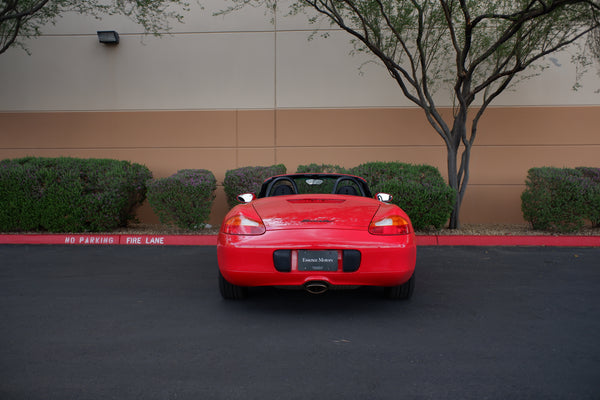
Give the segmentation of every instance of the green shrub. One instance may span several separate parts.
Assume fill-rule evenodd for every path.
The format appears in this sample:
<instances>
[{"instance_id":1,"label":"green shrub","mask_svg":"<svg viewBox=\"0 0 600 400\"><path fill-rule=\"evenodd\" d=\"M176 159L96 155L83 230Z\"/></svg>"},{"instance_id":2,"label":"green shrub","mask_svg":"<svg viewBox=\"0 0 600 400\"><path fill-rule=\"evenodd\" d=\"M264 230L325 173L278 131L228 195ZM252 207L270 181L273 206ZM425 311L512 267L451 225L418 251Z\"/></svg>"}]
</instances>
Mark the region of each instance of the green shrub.
<instances>
[{"instance_id":1,"label":"green shrub","mask_svg":"<svg viewBox=\"0 0 600 400\"><path fill-rule=\"evenodd\" d=\"M42 196L42 187L38 181L37 172L33 167L19 164L9 160L5 160L0 163L0 231L8 232L21 231L35 231L40 229L41 210L40 199Z\"/></svg>"},{"instance_id":2,"label":"green shrub","mask_svg":"<svg viewBox=\"0 0 600 400\"><path fill-rule=\"evenodd\" d=\"M337 165L325 164L319 164L314 163L307 165L299 165L297 168L297 173L347 173L347 169L343 167Z\"/></svg>"},{"instance_id":3,"label":"green shrub","mask_svg":"<svg viewBox=\"0 0 600 400\"><path fill-rule=\"evenodd\" d=\"M456 193L445 182L438 169L428 165L414 165L397 162L369 162L350 169L349 173L362 177L367 180L373 194L379 192L390 193L393 197L392 202L402 208L409 216L416 231L432 227L439 229L447 222L453 209Z\"/></svg>"},{"instance_id":4,"label":"green shrub","mask_svg":"<svg viewBox=\"0 0 600 400\"><path fill-rule=\"evenodd\" d=\"M224 182L223 182L228 204L230 208L238 204L237 196L244 193L253 193L258 195L262 184L264 180L272 176L286 174L286 167L282 164L277 165L252 167L244 167L226 171Z\"/></svg>"},{"instance_id":5,"label":"green shrub","mask_svg":"<svg viewBox=\"0 0 600 400\"><path fill-rule=\"evenodd\" d=\"M584 178L589 180L584 184L585 188L588 193L586 197L588 201L587 212L587 216L594 227L600 227L600 168L578 167L577 170L583 173Z\"/></svg>"},{"instance_id":6,"label":"green shrub","mask_svg":"<svg viewBox=\"0 0 600 400\"><path fill-rule=\"evenodd\" d=\"M600 218L599 212L600 204L600 184L598 178L598 171L591 168L579 168L575 169L565 168L544 167L529 169L526 181L526 188L521 196L523 217L537 230L545 230L561 232L570 232L578 230L584 225L587 219L597 225Z\"/></svg>"},{"instance_id":7,"label":"green shrub","mask_svg":"<svg viewBox=\"0 0 600 400\"><path fill-rule=\"evenodd\" d=\"M148 199L149 203L163 224L168 224L172 223L181 228L195 230L203 228L209 217L215 196L216 184L216 179L211 171L198 169L181 170L169 177L160 179L155 179L148 182Z\"/></svg>"},{"instance_id":8,"label":"green shrub","mask_svg":"<svg viewBox=\"0 0 600 400\"><path fill-rule=\"evenodd\" d=\"M144 201L146 193L145 181L152 177L150 171L144 166L124 161L101 159L55 158L40 158L28 157L23 159L6 160L0 161L0 230L5 231L92 232L108 231L120 226L124 226L132 219L135 208Z\"/></svg>"}]
</instances>

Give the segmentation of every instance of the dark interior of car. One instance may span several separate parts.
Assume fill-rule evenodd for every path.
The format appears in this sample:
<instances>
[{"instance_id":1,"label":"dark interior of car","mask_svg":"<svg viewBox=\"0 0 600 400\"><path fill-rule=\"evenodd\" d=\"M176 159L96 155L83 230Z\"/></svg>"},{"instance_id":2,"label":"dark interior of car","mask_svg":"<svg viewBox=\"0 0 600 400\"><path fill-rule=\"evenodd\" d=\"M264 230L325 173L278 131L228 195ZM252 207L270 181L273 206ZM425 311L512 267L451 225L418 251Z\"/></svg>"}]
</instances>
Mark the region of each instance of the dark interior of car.
<instances>
[{"instance_id":1,"label":"dark interior of car","mask_svg":"<svg viewBox=\"0 0 600 400\"><path fill-rule=\"evenodd\" d=\"M339 187L336 191L336 194L350 195L357 196L359 195L356 189L352 186L346 185L347 186L343 186Z\"/></svg>"},{"instance_id":2,"label":"dark interior of car","mask_svg":"<svg viewBox=\"0 0 600 400\"><path fill-rule=\"evenodd\" d=\"M272 196L289 195L295 194L294 190L291 186L284 184L278 186L273 190L272 195Z\"/></svg>"}]
</instances>

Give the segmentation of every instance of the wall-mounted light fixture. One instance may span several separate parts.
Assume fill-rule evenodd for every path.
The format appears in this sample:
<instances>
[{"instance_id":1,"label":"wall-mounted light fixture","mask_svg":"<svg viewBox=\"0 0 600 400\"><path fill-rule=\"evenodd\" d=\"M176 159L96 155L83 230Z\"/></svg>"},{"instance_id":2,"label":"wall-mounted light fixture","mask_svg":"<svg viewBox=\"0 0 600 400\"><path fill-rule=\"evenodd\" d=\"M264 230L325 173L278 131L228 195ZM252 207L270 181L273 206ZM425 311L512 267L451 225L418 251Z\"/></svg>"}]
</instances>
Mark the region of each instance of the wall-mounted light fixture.
<instances>
[{"instance_id":1,"label":"wall-mounted light fixture","mask_svg":"<svg viewBox=\"0 0 600 400\"><path fill-rule=\"evenodd\" d=\"M117 32L115 31L97 31L98 38L100 43L106 44L110 44L115 45L119 43L119 36Z\"/></svg>"}]
</instances>

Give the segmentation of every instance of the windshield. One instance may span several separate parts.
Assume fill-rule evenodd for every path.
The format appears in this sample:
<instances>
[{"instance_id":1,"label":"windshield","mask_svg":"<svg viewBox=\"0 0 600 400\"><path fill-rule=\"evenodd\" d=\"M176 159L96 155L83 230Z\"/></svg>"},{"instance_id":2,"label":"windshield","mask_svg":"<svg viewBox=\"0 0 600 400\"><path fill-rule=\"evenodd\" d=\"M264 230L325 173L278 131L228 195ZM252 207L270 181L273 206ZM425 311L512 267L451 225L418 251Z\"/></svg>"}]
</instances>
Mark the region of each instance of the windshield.
<instances>
[{"instance_id":1,"label":"windshield","mask_svg":"<svg viewBox=\"0 0 600 400\"><path fill-rule=\"evenodd\" d=\"M295 175L286 175L273 177L267 180L263 184L259 197L267 197L283 195L306 194L337 194L370 197L370 193L366 184L363 180L354 176L347 175L327 174L313 175L301 174Z\"/></svg>"}]
</instances>

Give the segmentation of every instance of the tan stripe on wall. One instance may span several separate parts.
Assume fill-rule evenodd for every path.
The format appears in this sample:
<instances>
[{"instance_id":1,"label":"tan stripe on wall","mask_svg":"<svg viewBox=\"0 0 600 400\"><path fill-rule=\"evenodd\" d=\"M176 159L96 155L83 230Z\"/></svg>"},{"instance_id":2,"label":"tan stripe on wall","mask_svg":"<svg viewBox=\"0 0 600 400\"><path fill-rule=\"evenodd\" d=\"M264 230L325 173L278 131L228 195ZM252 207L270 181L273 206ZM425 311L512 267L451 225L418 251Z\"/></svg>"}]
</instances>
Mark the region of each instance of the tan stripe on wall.
<instances>
[{"instance_id":1,"label":"tan stripe on wall","mask_svg":"<svg viewBox=\"0 0 600 400\"><path fill-rule=\"evenodd\" d=\"M374 160L432 164L446 174L445 148L441 139L427 123L421 110L409 108L369 109L319 109L184 111L6 113L0 113L0 159L27 156L56 156L101 157L124 159L145 164L152 170L155 177L163 177L185 168L204 168L212 170L221 183L227 169L251 165L269 165L276 161L285 164L292 173L299 164L324 163L352 166ZM527 169L536 166L600 166L600 107L529 107L525 108L490 108L481 122L472 160L470 187L462 209L462 221L469 223L522 223L519 196L523 189ZM221 187L211 219L211 223L218 223L226 211ZM155 222L156 218L148 207L144 207L140 216L143 221Z\"/></svg>"}]
</instances>

